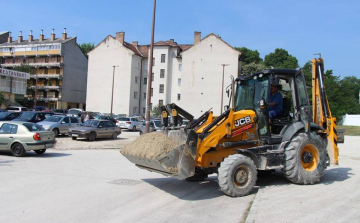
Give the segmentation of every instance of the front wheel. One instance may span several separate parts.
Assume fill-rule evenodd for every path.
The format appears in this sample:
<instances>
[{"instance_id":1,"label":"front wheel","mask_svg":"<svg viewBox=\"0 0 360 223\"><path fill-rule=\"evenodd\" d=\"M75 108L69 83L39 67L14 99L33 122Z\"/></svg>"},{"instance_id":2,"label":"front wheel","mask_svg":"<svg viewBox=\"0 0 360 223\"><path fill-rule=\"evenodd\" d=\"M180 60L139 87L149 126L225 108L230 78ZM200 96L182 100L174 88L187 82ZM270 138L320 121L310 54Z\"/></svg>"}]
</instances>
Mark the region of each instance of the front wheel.
<instances>
[{"instance_id":1,"label":"front wheel","mask_svg":"<svg viewBox=\"0 0 360 223\"><path fill-rule=\"evenodd\" d=\"M136 126L133 126L132 131L136 132L134 131L136 131Z\"/></svg>"},{"instance_id":2,"label":"front wheel","mask_svg":"<svg viewBox=\"0 0 360 223\"><path fill-rule=\"evenodd\" d=\"M117 133L115 131L112 135L112 139L114 140L117 139Z\"/></svg>"},{"instance_id":3,"label":"front wheel","mask_svg":"<svg viewBox=\"0 0 360 223\"><path fill-rule=\"evenodd\" d=\"M92 132L89 137L89 139L88 137L89 141L94 141L96 138L96 136L94 132Z\"/></svg>"},{"instance_id":4,"label":"front wheel","mask_svg":"<svg viewBox=\"0 0 360 223\"><path fill-rule=\"evenodd\" d=\"M72 137L71 136L72 140L76 140L78 138L76 137Z\"/></svg>"},{"instance_id":5,"label":"front wheel","mask_svg":"<svg viewBox=\"0 0 360 223\"><path fill-rule=\"evenodd\" d=\"M327 155L326 148L326 140L323 139L318 135L314 133L307 134L303 133L299 133L294 136L291 141L285 149L285 162L283 171L286 178L290 181L294 183L301 184L313 184L318 181L319 181L324 172L326 168Z\"/></svg>"},{"instance_id":6,"label":"front wheel","mask_svg":"<svg viewBox=\"0 0 360 223\"><path fill-rule=\"evenodd\" d=\"M256 167L252 159L246 156L239 154L234 154L225 159L220 165L220 167L218 170L218 179L220 188L226 195L234 197L239 197L244 196L250 193L256 183L257 177L257 172Z\"/></svg>"},{"instance_id":7,"label":"front wheel","mask_svg":"<svg viewBox=\"0 0 360 223\"><path fill-rule=\"evenodd\" d=\"M42 149L40 150L35 150L33 151L37 154L44 154L46 151L46 149Z\"/></svg>"},{"instance_id":8,"label":"front wheel","mask_svg":"<svg viewBox=\"0 0 360 223\"><path fill-rule=\"evenodd\" d=\"M57 128L53 129L54 138L55 136L56 138L59 134L59 130Z\"/></svg>"}]
</instances>

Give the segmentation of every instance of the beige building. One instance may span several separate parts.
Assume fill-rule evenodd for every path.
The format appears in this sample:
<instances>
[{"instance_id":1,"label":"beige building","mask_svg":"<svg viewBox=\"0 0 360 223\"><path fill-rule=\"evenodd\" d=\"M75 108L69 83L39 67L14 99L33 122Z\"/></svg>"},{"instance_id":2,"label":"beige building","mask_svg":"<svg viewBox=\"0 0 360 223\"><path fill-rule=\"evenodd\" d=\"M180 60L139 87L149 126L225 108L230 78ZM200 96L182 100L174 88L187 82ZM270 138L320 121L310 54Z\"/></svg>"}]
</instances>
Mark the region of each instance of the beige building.
<instances>
[{"instance_id":1,"label":"beige building","mask_svg":"<svg viewBox=\"0 0 360 223\"><path fill-rule=\"evenodd\" d=\"M178 44L173 39L154 43L151 98L152 105L159 105L171 103L175 103L197 116L203 111L213 107L215 114L220 113L220 106L222 75L222 64L229 64L225 69L225 87L230 83L230 75L237 77L239 52L226 43L218 36L211 34L201 39L201 32L195 32L194 39L194 44ZM110 113L112 108L112 112L116 114L126 114L131 115L138 114L145 115L147 92L149 61L149 45L140 45L136 42L129 43L125 41L125 32L116 33L116 37L108 36L92 50L88 53L89 61L87 91L87 110ZM114 82L114 90L111 89ZM111 105L111 98L114 99Z\"/></svg>"},{"instance_id":2,"label":"beige building","mask_svg":"<svg viewBox=\"0 0 360 223\"><path fill-rule=\"evenodd\" d=\"M17 40L13 41L10 32L7 42L0 45L1 66L8 69L12 69L17 66L24 64L28 65L34 68L35 73L31 75L27 83L27 91L25 95L21 94L15 94L13 99L15 103L20 101L27 102L29 107L35 105L48 107L49 109L54 108L62 108L66 109L74 107L79 107L83 109L86 99L87 63L87 59L80 49L76 41L76 37L67 37L66 28L61 37L57 39L53 29L49 39L45 37L42 31L38 39L34 39L31 30L28 39L24 39L21 31Z\"/></svg>"}]
</instances>

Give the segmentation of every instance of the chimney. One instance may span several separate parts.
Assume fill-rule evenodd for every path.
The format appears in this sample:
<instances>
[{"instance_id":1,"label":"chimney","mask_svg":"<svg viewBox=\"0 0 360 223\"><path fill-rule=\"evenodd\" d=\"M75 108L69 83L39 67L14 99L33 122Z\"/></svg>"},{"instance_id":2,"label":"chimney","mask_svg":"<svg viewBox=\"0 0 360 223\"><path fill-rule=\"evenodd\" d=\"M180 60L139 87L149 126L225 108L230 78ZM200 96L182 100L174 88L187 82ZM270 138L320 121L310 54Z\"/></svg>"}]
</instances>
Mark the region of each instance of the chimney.
<instances>
[{"instance_id":1,"label":"chimney","mask_svg":"<svg viewBox=\"0 0 360 223\"><path fill-rule=\"evenodd\" d=\"M55 36L54 29L52 29L51 37L50 40L53 41L55 40Z\"/></svg>"},{"instance_id":2,"label":"chimney","mask_svg":"<svg viewBox=\"0 0 360 223\"><path fill-rule=\"evenodd\" d=\"M18 39L18 43L21 43L23 40L22 31L20 31L19 34Z\"/></svg>"},{"instance_id":3,"label":"chimney","mask_svg":"<svg viewBox=\"0 0 360 223\"><path fill-rule=\"evenodd\" d=\"M33 40L32 30L30 30L30 34L28 40L30 42L34 41Z\"/></svg>"},{"instance_id":4,"label":"chimney","mask_svg":"<svg viewBox=\"0 0 360 223\"><path fill-rule=\"evenodd\" d=\"M174 39L170 39L170 43L174 43Z\"/></svg>"},{"instance_id":5,"label":"chimney","mask_svg":"<svg viewBox=\"0 0 360 223\"><path fill-rule=\"evenodd\" d=\"M125 32L117 32L116 35L116 40L120 42L121 44L125 44L124 43Z\"/></svg>"},{"instance_id":6,"label":"chimney","mask_svg":"<svg viewBox=\"0 0 360 223\"><path fill-rule=\"evenodd\" d=\"M12 41L11 32L9 32L8 41L6 42L11 43Z\"/></svg>"},{"instance_id":7,"label":"chimney","mask_svg":"<svg viewBox=\"0 0 360 223\"><path fill-rule=\"evenodd\" d=\"M41 35L40 33L39 41L43 41L44 39L43 30L41 30Z\"/></svg>"},{"instance_id":8,"label":"chimney","mask_svg":"<svg viewBox=\"0 0 360 223\"><path fill-rule=\"evenodd\" d=\"M133 41L132 44L133 46L138 47L138 41Z\"/></svg>"},{"instance_id":9,"label":"chimney","mask_svg":"<svg viewBox=\"0 0 360 223\"><path fill-rule=\"evenodd\" d=\"M194 45L198 44L199 42L200 44L201 38L201 32L195 31L194 34Z\"/></svg>"},{"instance_id":10,"label":"chimney","mask_svg":"<svg viewBox=\"0 0 360 223\"><path fill-rule=\"evenodd\" d=\"M67 36L66 29L65 27L62 35L62 39L65 40L67 39Z\"/></svg>"}]
</instances>

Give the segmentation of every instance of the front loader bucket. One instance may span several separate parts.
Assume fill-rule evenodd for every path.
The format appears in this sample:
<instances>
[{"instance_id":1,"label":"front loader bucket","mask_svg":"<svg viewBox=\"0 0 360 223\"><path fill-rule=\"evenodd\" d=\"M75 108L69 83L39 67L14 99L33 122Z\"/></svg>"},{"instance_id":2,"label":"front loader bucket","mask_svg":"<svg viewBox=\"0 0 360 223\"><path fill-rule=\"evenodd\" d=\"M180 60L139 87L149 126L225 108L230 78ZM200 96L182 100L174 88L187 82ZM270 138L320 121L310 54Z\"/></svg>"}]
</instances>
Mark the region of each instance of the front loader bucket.
<instances>
[{"instance_id":1,"label":"front loader bucket","mask_svg":"<svg viewBox=\"0 0 360 223\"><path fill-rule=\"evenodd\" d=\"M129 161L133 163L140 168L148 170L152 172L157 172L166 176L170 176L179 179L184 179L193 176L195 172L195 163L197 143L198 136L192 129L187 135L182 128L181 130L172 130L167 133L167 137L179 145L168 152L160 152L150 157L146 155L146 150L152 146L161 146L150 140L146 144L143 148L145 150L140 153L134 154L130 151L125 152L121 151L121 152ZM145 140L140 137L138 140ZM141 154L143 155L136 155Z\"/></svg>"}]
</instances>

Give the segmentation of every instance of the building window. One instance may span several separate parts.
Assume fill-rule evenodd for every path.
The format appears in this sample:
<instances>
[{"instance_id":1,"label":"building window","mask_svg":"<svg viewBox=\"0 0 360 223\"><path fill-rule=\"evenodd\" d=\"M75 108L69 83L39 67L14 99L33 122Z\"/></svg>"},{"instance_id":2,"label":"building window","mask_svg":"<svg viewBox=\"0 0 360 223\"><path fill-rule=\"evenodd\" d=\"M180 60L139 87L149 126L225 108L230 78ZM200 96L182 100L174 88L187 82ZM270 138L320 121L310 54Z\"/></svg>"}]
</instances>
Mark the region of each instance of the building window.
<instances>
[{"instance_id":1,"label":"building window","mask_svg":"<svg viewBox=\"0 0 360 223\"><path fill-rule=\"evenodd\" d=\"M135 78L135 83L138 84L138 79L140 78L136 77Z\"/></svg>"},{"instance_id":2,"label":"building window","mask_svg":"<svg viewBox=\"0 0 360 223\"><path fill-rule=\"evenodd\" d=\"M181 96L181 94L177 94L177 100L180 100Z\"/></svg>"},{"instance_id":3,"label":"building window","mask_svg":"<svg viewBox=\"0 0 360 223\"><path fill-rule=\"evenodd\" d=\"M160 78L164 78L165 74L165 69L161 69L160 72Z\"/></svg>"},{"instance_id":4,"label":"building window","mask_svg":"<svg viewBox=\"0 0 360 223\"><path fill-rule=\"evenodd\" d=\"M152 73L152 81L154 81L154 73Z\"/></svg>"},{"instance_id":5,"label":"building window","mask_svg":"<svg viewBox=\"0 0 360 223\"><path fill-rule=\"evenodd\" d=\"M165 63L165 54L161 54L161 63Z\"/></svg>"},{"instance_id":6,"label":"building window","mask_svg":"<svg viewBox=\"0 0 360 223\"><path fill-rule=\"evenodd\" d=\"M134 98L137 99L138 99L138 92L134 92Z\"/></svg>"},{"instance_id":7,"label":"building window","mask_svg":"<svg viewBox=\"0 0 360 223\"><path fill-rule=\"evenodd\" d=\"M144 85L148 84L147 83L147 78L144 78Z\"/></svg>"},{"instance_id":8,"label":"building window","mask_svg":"<svg viewBox=\"0 0 360 223\"><path fill-rule=\"evenodd\" d=\"M153 66L155 66L155 58L153 58L152 65Z\"/></svg>"},{"instance_id":9,"label":"building window","mask_svg":"<svg viewBox=\"0 0 360 223\"><path fill-rule=\"evenodd\" d=\"M182 64L179 64L179 69L178 67L179 71L182 71Z\"/></svg>"},{"instance_id":10,"label":"building window","mask_svg":"<svg viewBox=\"0 0 360 223\"><path fill-rule=\"evenodd\" d=\"M151 98L153 95L153 88L151 88Z\"/></svg>"},{"instance_id":11,"label":"building window","mask_svg":"<svg viewBox=\"0 0 360 223\"><path fill-rule=\"evenodd\" d=\"M178 78L178 86L181 86L181 78Z\"/></svg>"},{"instance_id":12,"label":"building window","mask_svg":"<svg viewBox=\"0 0 360 223\"><path fill-rule=\"evenodd\" d=\"M144 99L146 99L146 93L144 93L143 98Z\"/></svg>"},{"instance_id":13,"label":"building window","mask_svg":"<svg viewBox=\"0 0 360 223\"><path fill-rule=\"evenodd\" d=\"M164 84L160 84L159 93L164 93Z\"/></svg>"},{"instance_id":14,"label":"building window","mask_svg":"<svg viewBox=\"0 0 360 223\"><path fill-rule=\"evenodd\" d=\"M145 114L146 110L144 106L143 109L143 114Z\"/></svg>"},{"instance_id":15,"label":"building window","mask_svg":"<svg viewBox=\"0 0 360 223\"><path fill-rule=\"evenodd\" d=\"M133 113L137 113L137 107L133 107Z\"/></svg>"},{"instance_id":16,"label":"building window","mask_svg":"<svg viewBox=\"0 0 360 223\"><path fill-rule=\"evenodd\" d=\"M157 105L162 106L163 106L163 100L159 100L159 104Z\"/></svg>"}]
</instances>

